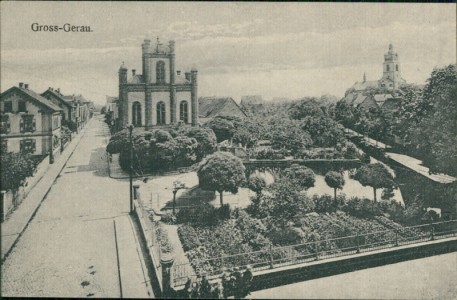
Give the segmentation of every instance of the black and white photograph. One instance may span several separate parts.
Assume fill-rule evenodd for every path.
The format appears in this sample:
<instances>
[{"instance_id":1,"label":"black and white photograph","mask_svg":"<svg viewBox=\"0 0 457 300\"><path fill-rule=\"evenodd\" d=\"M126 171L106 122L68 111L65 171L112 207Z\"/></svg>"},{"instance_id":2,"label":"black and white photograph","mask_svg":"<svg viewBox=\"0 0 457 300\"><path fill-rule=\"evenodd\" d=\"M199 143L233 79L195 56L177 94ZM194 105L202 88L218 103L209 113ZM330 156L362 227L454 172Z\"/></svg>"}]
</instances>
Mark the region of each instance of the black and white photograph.
<instances>
[{"instance_id":1,"label":"black and white photograph","mask_svg":"<svg viewBox=\"0 0 457 300\"><path fill-rule=\"evenodd\" d=\"M5 298L272 299L457 299L457 3L329 2L286 2L0 1L0 122L1 160L0 197L1 245L0 298Z\"/></svg>"}]
</instances>

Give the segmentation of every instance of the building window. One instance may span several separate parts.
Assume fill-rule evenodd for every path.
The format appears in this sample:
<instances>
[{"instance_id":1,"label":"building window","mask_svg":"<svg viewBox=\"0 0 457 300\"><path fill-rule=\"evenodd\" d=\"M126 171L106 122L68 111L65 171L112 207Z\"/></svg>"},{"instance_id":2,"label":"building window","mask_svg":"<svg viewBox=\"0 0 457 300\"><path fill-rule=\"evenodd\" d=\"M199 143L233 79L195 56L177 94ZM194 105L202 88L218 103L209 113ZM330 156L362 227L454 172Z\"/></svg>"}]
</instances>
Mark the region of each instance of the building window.
<instances>
[{"instance_id":1,"label":"building window","mask_svg":"<svg viewBox=\"0 0 457 300\"><path fill-rule=\"evenodd\" d=\"M23 115L20 121L20 132L23 133L30 132L34 132L36 129L36 125L35 120L33 115Z\"/></svg>"},{"instance_id":2,"label":"building window","mask_svg":"<svg viewBox=\"0 0 457 300\"><path fill-rule=\"evenodd\" d=\"M136 127L141 126L142 124L142 119L141 104L138 102L134 102L132 106L132 124Z\"/></svg>"},{"instance_id":3,"label":"building window","mask_svg":"<svg viewBox=\"0 0 457 300\"><path fill-rule=\"evenodd\" d=\"M388 64L386 67L386 71L389 72L390 70L390 68Z\"/></svg>"},{"instance_id":4,"label":"building window","mask_svg":"<svg viewBox=\"0 0 457 300\"><path fill-rule=\"evenodd\" d=\"M162 61L158 61L156 65L156 83L165 83L165 63Z\"/></svg>"},{"instance_id":5,"label":"building window","mask_svg":"<svg viewBox=\"0 0 457 300\"><path fill-rule=\"evenodd\" d=\"M397 64L396 67L396 71L400 70L399 69Z\"/></svg>"},{"instance_id":6,"label":"building window","mask_svg":"<svg viewBox=\"0 0 457 300\"><path fill-rule=\"evenodd\" d=\"M186 101L181 101L180 104L180 120L184 122L184 123L188 123L188 102Z\"/></svg>"},{"instance_id":7,"label":"building window","mask_svg":"<svg viewBox=\"0 0 457 300\"><path fill-rule=\"evenodd\" d=\"M1 145L0 152L2 154L7 153L8 149L7 148L7 141L6 139L2 139L1 141Z\"/></svg>"},{"instance_id":8,"label":"building window","mask_svg":"<svg viewBox=\"0 0 457 300\"><path fill-rule=\"evenodd\" d=\"M11 133L10 132L10 120L8 115L1 115L0 120L0 133L5 134Z\"/></svg>"},{"instance_id":9,"label":"building window","mask_svg":"<svg viewBox=\"0 0 457 300\"><path fill-rule=\"evenodd\" d=\"M18 104L18 112L27 112L26 109L26 102L24 101L19 101Z\"/></svg>"},{"instance_id":10,"label":"building window","mask_svg":"<svg viewBox=\"0 0 457 300\"><path fill-rule=\"evenodd\" d=\"M25 139L20 141L20 152L23 153L34 153L36 150L36 141L33 139Z\"/></svg>"},{"instance_id":11,"label":"building window","mask_svg":"<svg viewBox=\"0 0 457 300\"><path fill-rule=\"evenodd\" d=\"M4 112L7 113L12 113L13 111L12 101L5 101L4 104Z\"/></svg>"},{"instance_id":12,"label":"building window","mask_svg":"<svg viewBox=\"0 0 457 300\"><path fill-rule=\"evenodd\" d=\"M163 125L167 124L165 122L166 112L165 103L161 101L157 103L157 125Z\"/></svg>"}]
</instances>

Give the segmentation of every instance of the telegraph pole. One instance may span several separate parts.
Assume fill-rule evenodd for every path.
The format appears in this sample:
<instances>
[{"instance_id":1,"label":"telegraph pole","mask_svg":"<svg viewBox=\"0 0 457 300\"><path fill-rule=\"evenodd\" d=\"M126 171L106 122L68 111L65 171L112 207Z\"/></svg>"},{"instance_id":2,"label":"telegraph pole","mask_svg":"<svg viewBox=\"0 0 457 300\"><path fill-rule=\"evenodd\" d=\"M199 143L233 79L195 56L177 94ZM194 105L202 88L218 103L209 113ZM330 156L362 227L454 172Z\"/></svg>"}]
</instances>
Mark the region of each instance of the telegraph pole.
<instances>
[{"instance_id":1,"label":"telegraph pole","mask_svg":"<svg viewBox=\"0 0 457 300\"><path fill-rule=\"evenodd\" d=\"M129 175L129 179L130 185L129 183L130 191L130 213L134 212L133 211L133 138L132 136L133 126L131 123L128 128L129 132L130 152L130 162Z\"/></svg>"}]
</instances>

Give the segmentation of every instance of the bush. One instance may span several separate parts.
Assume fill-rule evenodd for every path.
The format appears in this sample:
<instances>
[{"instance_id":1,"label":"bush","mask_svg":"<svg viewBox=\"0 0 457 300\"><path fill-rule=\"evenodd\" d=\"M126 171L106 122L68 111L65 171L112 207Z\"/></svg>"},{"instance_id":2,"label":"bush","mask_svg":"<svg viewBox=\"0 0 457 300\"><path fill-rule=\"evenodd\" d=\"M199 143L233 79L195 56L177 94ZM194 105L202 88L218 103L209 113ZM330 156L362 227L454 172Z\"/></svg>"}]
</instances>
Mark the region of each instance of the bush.
<instances>
[{"instance_id":1,"label":"bush","mask_svg":"<svg viewBox=\"0 0 457 300\"><path fill-rule=\"evenodd\" d=\"M161 221L166 224L175 224L176 222L176 218L171 212L167 212L167 213L161 216Z\"/></svg>"},{"instance_id":2,"label":"bush","mask_svg":"<svg viewBox=\"0 0 457 300\"><path fill-rule=\"evenodd\" d=\"M355 217L361 218L365 218L372 217L375 215L379 215L380 213L379 209L377 205L375 206L372 200L365 198L352 197L352 198L348 200L346 204L343 208L344 209L342 210Z\"/></svg>"},{"instance_id":3,"label":"bush","mask_svg":"<svg viewBox=\"0 0 457 300\"><path fill-rule=\"evenodd\" d=\"M334 212L337 210L337 206L335 206L335 202L332 196L325 194L321 196L314 194L316 195L313 195L312 199L315 204L315 211L319 213Z\"/></svg>"},{"instance_id":4,"label":"bush","mask_svg":"<svg viewBox=\"0 0 457 300\"><path fill-rule=\"evenodd\" d=\"M178 234L182 243L184 251L188 251L195 248L200 247L201 245L197 232L193 227L187 224L185 224L178 227Z\"/></svg>"},{"instance_id":5,"label":"bush","mask_svg":"<svg viewBox=\"0 0 457 300\"><path fill-rule=\"evenodd\" d=\"M269 149L265 149L254 153L255 160L256 159L269 159L273 160L284 159L288 152L282 149L277 150Z\"/></svg>"}]
</instances>

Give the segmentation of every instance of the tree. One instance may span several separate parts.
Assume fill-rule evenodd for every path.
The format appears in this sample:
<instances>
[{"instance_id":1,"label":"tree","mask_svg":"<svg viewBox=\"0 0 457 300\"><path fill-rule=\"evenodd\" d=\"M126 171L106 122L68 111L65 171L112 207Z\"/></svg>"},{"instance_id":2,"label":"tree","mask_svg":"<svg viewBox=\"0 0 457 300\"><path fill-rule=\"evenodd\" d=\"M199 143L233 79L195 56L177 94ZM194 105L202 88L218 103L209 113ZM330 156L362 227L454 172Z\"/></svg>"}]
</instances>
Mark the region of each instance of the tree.
<instances>
[{"instance_id":1,"label":"tree","mask_svg":"<svg viewBox=\"0 0 457 300\"><path fill-rule=\"evenodd\" d=\"M265 179L259 176L252 176L248 181L248 185L249 189L250 189L256 193L258 197L259 197L262 191L266 186L266 182Z\"/></svg>"},{"instance_id":2,"label":"tree","mask_svg":"<svg viewBox=\"0 0 457 300\"><path fill-rule=\"evenodd\" d=\"M32 158L30 154L14 153L2 153L1 158L1 190L11 190L14 192L16 192L18 188L24 184L26 178L32 176L36 170L37 162Z\"/></svg>"},{"instance_id":3,"label":"tree","mask_svg":"<svg viewBox=\"0 0 457 300\"><path fill-rule=\"evenodd\" d=\"M273 129L271 133L271 141L273 149L285 149L290 150L294 154L300 149L312 144L312 140L310 136L307 132L300 129L296 122L291 122L289 119L289 122L284 122L283 126L279 126Z\"/></svg>"},{"instance_id":4,"label":"tree","mask_svg":"<svg viewBox=\"0 0 457 300\"><path fill-rule=\"evenodd\" d=\"M393 177L389 171L383 164L379 163L373 164L367 164L359 168L355 173L354 178L358 181L364 186L369 186L373 188L374 196L374 203L378 202L377 201L376 194L376 190L379 188L390 188L394 186Z\"/></svg>"},{"instance_id":5,"label":"tree","mask_svg":"<svg viewBox=\"0 0 457 300\"><path fill-rule=\"evenodd\" d=\"M231 140L235 132L235 128L236 128L234 123L233 120L228 120L227 118L223 117L216 117L211 120L207 122L204 126L209 128L212 129L216 136L217 140L217 142L221 142L225 140Z\"/></svg>"},{"instance_id":6,"label":"tree","mask_svg":"<svg viewBox=\"0 0 457 300\"><path fill-rule=\"evenodd\" d=\"M204 127L198 128L194 127L188 128L190 127L183 127L180 132L190 138L195 138L198 144L196 151L197 161L212 153L216 150L217 142L216 136L211 128Z\"/></svg>"},{"instance_id":7,"label":"tree","mask_svg":"<svg viewBox=\"0 0 457 300\"><path fill-rule=\"evenodd\" d=\"M314 186L315 180L315 175L313 171L306 167L295 164L290 167L285 169L283 173L284 177L285 177L292 183L297 185L303 189L309 189L309 188Z\"/></svg>"},{"instance_id":8,"label":"tree","mask_svg":"<svg viewBox=\"0 0 457 300\"><path fill-rule=\"evenodd\" d=\"M335 205L337 202L337 189L342 189L345 183L344 177L341 173L333 171L329 171L325 176L325 180L328 186L334 189L334 197Z\"/></svg>"},{"instance_id":9,"label":"tree","mask_svg":"<svg viewBox=\"0 0 457 300\"><path fill-rule=\"evenodd\" d=\"M220 200L221 208L223 205L223 193L225 190L234 194L238 192L238 189L241 183L245 181L245 167L240 159L228 152L217 152L207 157L200 165L197 173L199 180L199 186L204 190L210 190L219 192L220 196Z\"/></svg>"}]
</instances>

